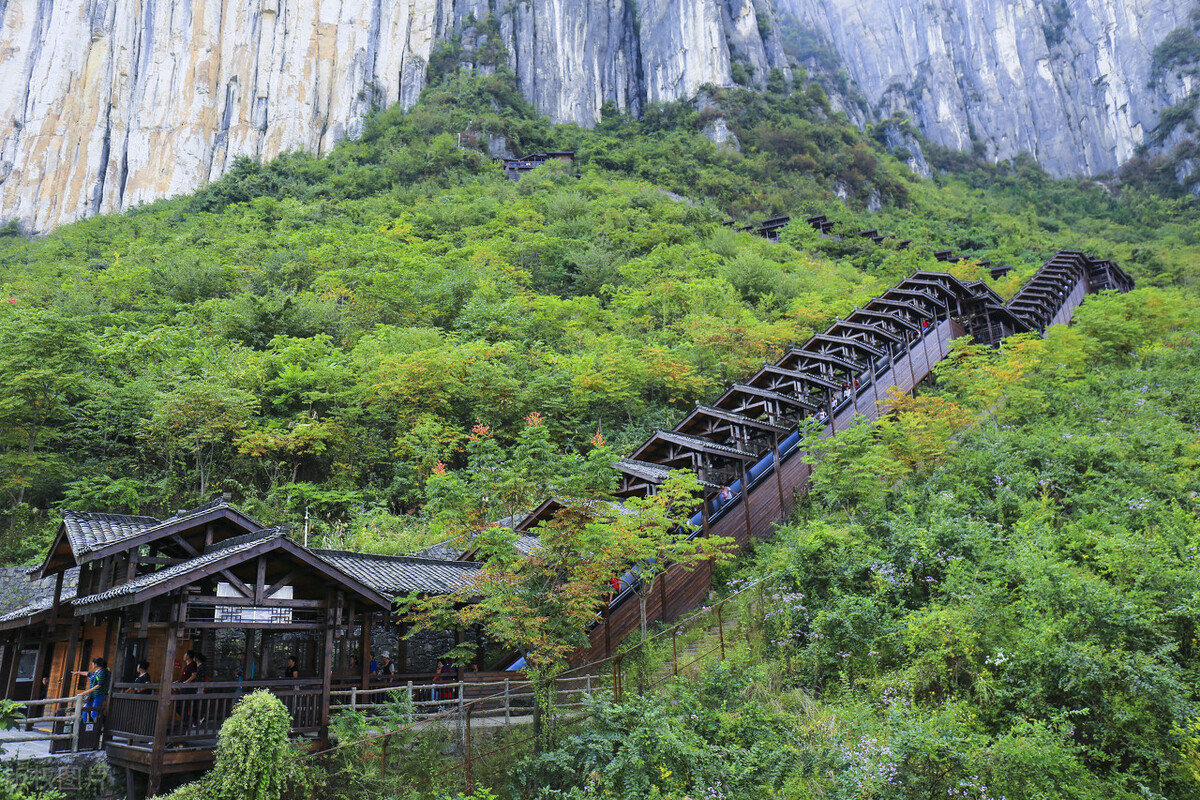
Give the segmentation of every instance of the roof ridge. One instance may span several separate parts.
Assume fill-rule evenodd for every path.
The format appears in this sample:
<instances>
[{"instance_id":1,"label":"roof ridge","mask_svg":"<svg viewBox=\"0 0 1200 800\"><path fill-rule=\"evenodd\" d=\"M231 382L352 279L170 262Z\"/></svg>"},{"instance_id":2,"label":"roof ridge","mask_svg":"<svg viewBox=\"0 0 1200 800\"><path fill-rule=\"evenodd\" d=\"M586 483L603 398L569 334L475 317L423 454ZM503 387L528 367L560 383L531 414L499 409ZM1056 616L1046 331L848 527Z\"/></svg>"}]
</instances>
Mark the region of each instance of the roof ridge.
<instances>
[{"instance_id":1,"label":"roof ridge","mask_svg":"<svg viewBox=\"0 0 1200 800\"><path fill-rule=\"evenodd\" d=\"M158 518L145 515L120 514L107 512L85 511L74 509L63 509L60 512L64 518L68 516L77 517L85 517L91 519L142 521L152 521L157 524L161 522Z\"/></svg>"},{"instance_id":2,"label":"roof ridge","mask_svg":"<svg viewBox=\"0 0 1200 800\"><path fill-rule=\"evenodd\" d=\"M356 558L386 560L401 563L449 565L479 566L479 562L439 559L430 557L411 555L374 554L355 551L330 549L310 548L311 552L320 556L342 556Z\"/></svg>"}]
</instances>

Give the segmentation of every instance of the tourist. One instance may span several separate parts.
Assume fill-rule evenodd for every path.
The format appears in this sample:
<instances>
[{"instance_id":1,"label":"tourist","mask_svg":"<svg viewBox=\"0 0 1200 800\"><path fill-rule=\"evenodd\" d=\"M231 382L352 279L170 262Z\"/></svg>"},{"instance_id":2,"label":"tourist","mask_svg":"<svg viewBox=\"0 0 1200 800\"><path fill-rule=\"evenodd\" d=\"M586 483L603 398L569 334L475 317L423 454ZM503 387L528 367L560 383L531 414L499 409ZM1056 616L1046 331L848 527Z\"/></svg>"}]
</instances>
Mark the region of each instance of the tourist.
<instances>
[{"instance_id":1,"label":"tourist","mask_svg":"<svg viewBox=\"0 0 1200 800\"><path fill-rule=\"evenodd\" d=\"M391 676L395 674L395 669L394 665L391 661L389 652L385 651L380 656L381 664L380 662L378 673L383 676Z\"/></svg>"},{"instance_id":2,"label":"tourist","mask_svg":"<svg viewBox=\"0 0 1200 800\"><path fill-rule=\"evenodd\" d=\"M136 673L135 677L132 682L135 684L146 684L150 683L149 668L149 661L138 661L135 667ZM148 688L132 688L127 690L128 693L144 694L148 694L153 691Z\"/></svg>"},{"instance_id":3,"label":"tourist","mask_svg":"<svg viewBox=\"0 0 1200 800\"><path fill-rule=\"evenodd\" d=\"M208 681L208 677L206 667L206 657L203 653L197 652L193 655L196 666L196 672L195 683L203 683Z\"/></svg>"},{"instance_id":4,"label":"tourist","mask_svg":"<svg viewBox=\"0 0 1200 800\"><path fill-rule=\"evenodd\" d=\"M180 682L184 684L194 684L197 679L198 670L197 653L193 650L187 650L184 655L184 663ZM185 728L190 726L195 705L190 701L181 701L177 706L177 712L180 716ZM197 690L193 687L178 689L176 694L185 695L195 694Z\"/></svg>"},{"instance_id":5,"label":"tourist","mask_svg":"<svg viewBox=\"0 0 1200 800\"><path fill-rule=\"evenodd\" d=\"M298 679L300 676L297 659L295 655L289 655L287 658L287 665L284 678Z\"/></svg>"},{"instance_id":6,"label":"tourist","mask_svg":"<svg viewBox=\"0 0 1200 800\"><path fill-rule=\"evenodd\" d=\"M94 657L91 662L94 668L93 672L81 671L76 671L71 674L88 676L88 684L89 688L81 694L86 697L83 704L82 718L84 722L95 722L108 695L111 679L111 673L106 666L105 658L99 657Z\"/></svg>"},{"instance_id":7,"label":"tourist","mask_svg":"<svg viewBox=\"0 0 1200 800\"><path fill-rule=\"evenodd\" d=\"M439 666L438 670L439 678L447 682L453 682L455 677L456 670L448 660L444 662L439 662ZM455 692L454 688L443 688L439 694L439 699L444 700L449 700L454 698Z\"/></svg>"},{"instance_id":8,"label":"tourist","mask_svg":"<svg viewBox=\"0 0 1200 800\"><path fill-rule=\"evenodd\" d=\"M715 509L719 510L726 504L733 499L734 495L729 486L722 484L720 487L718 494L718 502Z\"/></svg>"}]
</instances>

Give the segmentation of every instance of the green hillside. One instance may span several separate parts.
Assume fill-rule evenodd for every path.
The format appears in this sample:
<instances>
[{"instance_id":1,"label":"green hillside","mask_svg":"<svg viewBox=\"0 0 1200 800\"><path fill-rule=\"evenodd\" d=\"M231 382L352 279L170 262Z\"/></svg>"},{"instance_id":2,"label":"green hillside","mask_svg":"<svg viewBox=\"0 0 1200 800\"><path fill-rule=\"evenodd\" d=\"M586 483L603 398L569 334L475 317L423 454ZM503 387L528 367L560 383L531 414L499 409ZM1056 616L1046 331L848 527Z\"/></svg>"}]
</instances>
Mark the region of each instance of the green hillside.
<instances>
[{"instance_id":1,"label":"green hillside","mask_svg":"<svg viewBox=\"0 0 1200 800\"><path fill-rule=\"evenodd\" d=\"M598 429L621 451L693 403L913 269L932 266L937 246L1012 263L1017 269L997 287L1009 293L1054 249L1071 246L1118 259L1143 285L1191 286L1198 249L1195 204L1132 191L1116 193L1095 183L1052 181L1028 163L990 167L944 154L945 175L925 182L830 108L818 84L772 82L772 91L715 90L705 112L685 103L651 108L640 122L609 113L595 131L554 125L534 114L503 71L490 77L448 72L408 114L391 108L372 117L361 140L342 143L325 159L292 153L262 166L245 160L200 193L66 226L44 237L0 236L0 461L5 559L25 560L41 549L59 506L155 513L189 505L227 489L265 523L294 520L309 508L317 531L354 547L397 550L421 541L425 481L436 462L459 465L463 440L474 424L486 424L507 442L531 411L545 415L558 445L577 449ZM871 226L918 243L905 251L859 239L823 240L797 222L778 245L721 227L721 221L820 210L852 231ZM575 149L579 177L548 167L513 184L484 152L490 138L520 150ZM741 142L741 152L712 144L700 131L720 116ZM954 271L975 278L981 271L964 262Z\"/></svg>"}]
</instances>

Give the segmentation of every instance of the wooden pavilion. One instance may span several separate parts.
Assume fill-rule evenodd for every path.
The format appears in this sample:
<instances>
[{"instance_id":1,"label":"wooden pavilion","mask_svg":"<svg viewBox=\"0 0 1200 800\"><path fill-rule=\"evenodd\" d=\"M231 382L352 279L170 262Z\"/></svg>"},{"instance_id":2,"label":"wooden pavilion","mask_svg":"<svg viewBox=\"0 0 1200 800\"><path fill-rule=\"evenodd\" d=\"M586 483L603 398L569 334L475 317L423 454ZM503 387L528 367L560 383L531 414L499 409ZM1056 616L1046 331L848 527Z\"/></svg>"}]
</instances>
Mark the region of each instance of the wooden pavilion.
<instances>
[{"instance_id":1,"label":"wooden pavilion","mask_svg":"<svg viewBox=\"0 0 1200 800\"><path fill-rule=\"evenodd\" d=\"M244 692L266 687L283 700L292 717L294 736L326 740L331 690L345 686L369 688L414 678L432 678L432 670L412 672L392 609L394 598L414 592L446 594L469 579L479 568L474 562L374 555L306 548L290 538L285 528L264 528L223 499L161 520L149 517L68 511L46 559L29 573L53 587L46 595L0 617L0 677L9 698L69 697L82 687L73 671L87 669L92 656L104 656L113 672L113 684L101 725L82 739L84 746L103 747L112 765L125 768L132 788L134 772L146 774L151 793L159 788L164 775L209 768L218 730ZM393 676L371 675L373 630L385 635L398 672ZM207 654L208 680L199 686L179 684L185 651ZM151 683L131 684L138 661L149 661ZM301 677L283 679L287 656L295 656ZM65 576L78 570L78 587L71 592ZM351 656L357 657L358 668L351 671ZM461 642L463 633L448 635Z\"/></svg>"}]
</instances>

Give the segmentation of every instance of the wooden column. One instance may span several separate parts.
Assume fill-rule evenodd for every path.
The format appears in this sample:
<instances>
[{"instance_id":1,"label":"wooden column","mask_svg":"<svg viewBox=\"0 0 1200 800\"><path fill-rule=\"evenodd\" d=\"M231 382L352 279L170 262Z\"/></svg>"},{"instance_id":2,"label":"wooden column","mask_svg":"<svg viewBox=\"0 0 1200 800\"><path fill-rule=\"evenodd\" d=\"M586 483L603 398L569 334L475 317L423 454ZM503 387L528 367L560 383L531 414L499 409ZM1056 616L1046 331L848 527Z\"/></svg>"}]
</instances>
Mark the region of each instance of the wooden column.
<instances>
[{"instance_id":1,"label":"wooden column","mask_svg":"<svg viewBox=\"0 0 1200 800\"><path fill-rule=\"evenodd\" d=\"M10 647L13 648L13 656L11 669L6 680L5 697L11 699L15 692L15 686L23 643L23 631L18 630L17 636L15 640L15 644L9 645L6 650ZM35 690L40 684L40 677L37 675L35 662L34 685Z\"/></svg>"},{"instance_id":2,"label":"wooden column","mask_svg":"<svg viewBox=\"0 0 1200 800\"><path fill-rule=\"evenodd\" d=\"M927 330L922 331L921 339L926 361L926 370L922 380L927 377L932 368L934 362L930 355L928 344L929 335L934 331L934 327L932 326Z\"/></svg>"},{"instance_id":3,"label":"wooden column","mask_svg":"<svg viewBox=\"0 0 1200 800\"><path fill-rule=\"evenodd\" d=\"M255 630L251 628L244 629L245 645L242 670L244 680L250 680L254 677L253 673L254 657L254 644Z\"/></svg>"},{"instance_id":4,"label":"wooden column","mask_svg":"<svg viewBox=\"0 0 1200 800\"><path fill-rule=\"evenodd\" d=\"M73 695L74 682L71 673L75 668L75 655L80 633L81 619L77 617L73 619L68 642L68 647L64 664L64 671L61 683L61 690L60 697L67 697Z\"/></svg>"},{"instance_id":5,"label":"wooden column","mask_svg":"<svg viewBox=\"0 0 1200 800\"><path fill-rule=\"evenodd\" d=\"M333 665L333 641L334 629L333 592L328 590L326 594L327 603L325 619L323 668L322 673L322 699L320 705L320 730L319 734L321 750L328 746L329 707Z\"/></svg>"},{"instance_id":6,"label":"wooden column","mask_svg":"<svg viewBox=\"0 0 1200 800\"><path fill-rule=\"evenodd\" d=\"M741 481L742 485L741 500L743 507L748 543L753 536L749 506L749 488L748 484L749 480L748 472L745 461L741 461Z\"/></svg>"},{"instance_id":7,"label":"wooden column","mask_svg":"<svg viewBox=\"0 0 1200 800\"><path fill-rule=\"evenodd\" d=\"M774 468L776 486L779 499L781 516L786 512L786 505L784 497L781 474L782 465L781 462L781 452L779 444L779 436L777 432L772 434L773 440Z\"/></svg>"},{"instance_id":8,"label":"wooden column","mask_svg":"<svg viewBox=\"0 0 1200 800\"><path fill-rule=\"evenodd\" d=\"M874 406L876 418L878 417L879 411L878 377L877 374L874 359L870 359L869 364L869 370L871 378L873 397L875 405Z\"/></svg>"},{"instance_id":9,"label":"wooden column","mask_svg":"<svg viewBox=\"0 0 1200 800\"><path fill-rule=\"evenodd\" d=\"M408 643L405 637L409 627L406 622L400 622L397 626L398 632L396 650L394 662L396 666L396 673L405 673L409 672L407 655ZM458 639L456 635L456 644L458 643Z\"/></svg>"},{"instance_id":10,"label":"wooden column","mask_svg":"<svg viewBox=\"0 0 1200 800\"><path fill-rule=\"evenodd\" d=\"M611 656L611 641L610 628L612 608L611 605L606 605L603 613L604 617L604 632L605 654L605 659Z\"/></svg>"},{"instance_id":11,"label":"wooden column","mask_svg":"<svg viewBox=\"0 0 1200 800\"><path fill-rule=\"evenodd\" d=\"M160 688L155 720L155 729L151 747L150 767L147 796L153 796L157 794L160 787L162 775L162 764L166 747L166 737L173 712L172 703L172 683L174 675L174 664L180 627L181 603L177 601L172 606L170 619L166 632L163 663L161 669L159 683Z\"/></svg>"},{"instance_id":12,"label":"wooden column","mask_svg":"<svg viewBox=\"0 0 1200 800\"><path fill-rule=\"evenodd\" d=\"M910 384L911 382L910 390L915 389L916 383L914 366L911 354L911 349L906 346L903 347L904 353L903 357L905 358L909 367L910 375Z\"/></svg>"},{"instance_id":13,"label":"wooden column","mask_svg":"<svg viewBox=\"0 0 1200 800\"><path fill-rule=\"evenodd\" d=\"M371 638L371 626L373 615L373 609L364 608L361 615L360 657L361 679L361 688L365 689L369 688L370 684Z\"/></svg>"}]
</instances>

